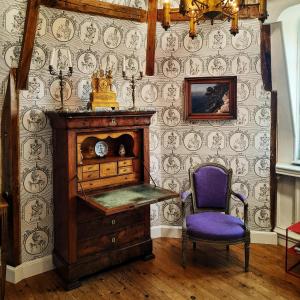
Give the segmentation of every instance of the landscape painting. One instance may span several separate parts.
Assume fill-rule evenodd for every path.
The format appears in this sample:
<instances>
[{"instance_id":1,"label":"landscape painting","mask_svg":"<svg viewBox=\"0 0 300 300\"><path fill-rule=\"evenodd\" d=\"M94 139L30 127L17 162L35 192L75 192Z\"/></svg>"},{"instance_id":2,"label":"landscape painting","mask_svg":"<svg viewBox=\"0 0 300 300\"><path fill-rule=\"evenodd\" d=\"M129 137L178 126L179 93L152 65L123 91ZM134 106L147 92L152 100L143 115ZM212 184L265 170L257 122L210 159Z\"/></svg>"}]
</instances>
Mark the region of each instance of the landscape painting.
<instances>
[{"instance_id":1,"label":"landscape painting","mask_svg":"<svg viewBox=\"0 0 300 300\"><path fill-rule=\"evenodd\" d=\"M197 120L198 119L236 119L236 109L237 87L237 80L236 76L227 76L225 77L201 77L185 78L184 87L185 115L185 119Z\"/></svg>"}]
</instances>

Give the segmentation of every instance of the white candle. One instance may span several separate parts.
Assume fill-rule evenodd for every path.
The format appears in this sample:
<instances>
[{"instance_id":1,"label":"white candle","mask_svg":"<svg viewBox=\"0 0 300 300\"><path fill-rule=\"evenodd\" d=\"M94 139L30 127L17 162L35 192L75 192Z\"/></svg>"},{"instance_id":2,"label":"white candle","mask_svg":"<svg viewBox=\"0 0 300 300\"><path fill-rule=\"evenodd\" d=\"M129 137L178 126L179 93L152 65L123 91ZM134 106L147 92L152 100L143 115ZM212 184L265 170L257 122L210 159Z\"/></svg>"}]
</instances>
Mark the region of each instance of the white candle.
<instances>
[{"instance_id":1,"label":"white candle","mask_svg":"<svg viewBox=\"0 0 300 300\"><path fill-rule=\"evenodd\" d=\"M68 67L72 67L72 59L70 50L68 50Z\"/></svg>"},{"instance_id":2,"label":"white candle","mask_svg":"<svg viewBox=\"0 0 300 300\"><path fill-rule=\"evenodd\" d=\"M50 65L53 66L54 64L54 58L56 53L56 49L54 47L51 54Z\"/></svg>"},{"instance_id":3,"label":"white candle","mask_svg":"<svg viewBox=\"0 0 300 300\"><path fill-rule=\"evenodd\" d=\"M125 55L123 58L123 72L127 71L126 70L125 61Z\"/></svg>"}]
</instances>

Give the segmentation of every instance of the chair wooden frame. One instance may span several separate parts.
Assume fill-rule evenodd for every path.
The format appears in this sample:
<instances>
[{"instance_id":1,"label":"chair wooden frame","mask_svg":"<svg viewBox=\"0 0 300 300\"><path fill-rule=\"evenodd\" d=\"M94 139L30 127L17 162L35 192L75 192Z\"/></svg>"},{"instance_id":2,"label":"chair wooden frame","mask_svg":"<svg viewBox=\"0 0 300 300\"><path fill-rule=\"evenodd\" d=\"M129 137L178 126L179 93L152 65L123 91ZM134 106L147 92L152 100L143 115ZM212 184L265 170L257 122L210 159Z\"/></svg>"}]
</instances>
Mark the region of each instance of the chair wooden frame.
<instances>
[{"instance_id":1,"label":"chair wooden frame","mask_svg":"<svg viewBox=\"0 0 300 300\"><path fill-rule=\"evenodd\" d=\"M217 244L226 245L226 249L229 250L229 245L244 243L244 248L245 262L244 269L247 273L249 269L250 241L250 231L248 227L248 203L241 194L233 192L231 188L232 169L228 169L221 165L216 163L206 163L202 164L199 164L189 169L190 189L182 194L182 210L183 214L182 235L182 263L183 267L186 267L186 253L187 243L190 239L193 243L193 249L197 248L195 243L200 241L204 243L213 244ZM192 236L187 233L186 218L188 214L192 214L199 213L207 211L214 211L223 212L229 215L230 204L230 200L233 195L235 197L243 203L244 207L244 222L245 236L242 238L231 240L211 240L203 239ZM202 209L197 208L194 184L193 174L198 170L207 166L211 166L216 167L222 169L226 173L228 177L227 188L227 194L226 205L225 209L208 208Z\"/></svg>"}]
</instances>

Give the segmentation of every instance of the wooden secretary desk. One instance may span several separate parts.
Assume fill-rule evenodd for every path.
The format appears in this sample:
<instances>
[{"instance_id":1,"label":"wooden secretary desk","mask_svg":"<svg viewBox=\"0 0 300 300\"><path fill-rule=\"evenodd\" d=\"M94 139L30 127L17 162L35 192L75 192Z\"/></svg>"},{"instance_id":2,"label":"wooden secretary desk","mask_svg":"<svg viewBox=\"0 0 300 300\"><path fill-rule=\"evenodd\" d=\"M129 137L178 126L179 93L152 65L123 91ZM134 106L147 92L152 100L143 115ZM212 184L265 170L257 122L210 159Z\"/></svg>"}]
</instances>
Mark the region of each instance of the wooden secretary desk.
<instances>
[{"instance_id":1,"label":"wooden secretary desk","mask_svg":"<svg viewBox=\"0 0 300 300\"><path fill-rule=\"evenodd\" d=\"M79 279L84 276L137 257L152 258L152 241L150 235L150 204L167 199L177 197L176 193L149 184L150 180L149 167L149 131L150 119L154 112L150 111L113 111L109 112L45 112L50 120L53 130L53 174L54 196L54 247L53 260L58 272L65 284L66 289L77 288L80 284Z\"/></svg>"}]
</instances>

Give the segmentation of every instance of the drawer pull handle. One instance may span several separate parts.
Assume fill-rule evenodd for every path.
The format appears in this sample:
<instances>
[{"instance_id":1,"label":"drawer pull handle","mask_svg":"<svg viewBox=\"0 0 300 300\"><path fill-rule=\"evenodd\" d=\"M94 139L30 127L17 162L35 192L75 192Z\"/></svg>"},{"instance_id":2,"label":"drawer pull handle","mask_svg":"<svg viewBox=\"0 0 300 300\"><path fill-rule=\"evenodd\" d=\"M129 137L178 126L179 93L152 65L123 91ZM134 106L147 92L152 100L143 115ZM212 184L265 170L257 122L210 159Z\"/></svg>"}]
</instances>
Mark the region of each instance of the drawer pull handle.
<instances>
[{"instance_id":1,"label":"drawer pull handle","mask_svg":"<svg viewBox=\"0 0 300 300\"><path fill-rule=\"evenodd\" d=\"M113 242L111 243L115 243L116 242L116 238L114 236L111 241Z\"/></svg>"},{"instance_id":2,"label":"drawer pull handle","mask_svg":"<svg viewBox=\"0 0 300 300\"><path fill-rule=\"evenodd\" d=\"M110 171L110 168L106 168L106 171Z\"/></svg>"},{"instance_id":3,"label":"drawer pull handle","mask_svg":"<svg viewBox=\"0 0 300 300\"><path fill-rule=\"evenodd\" d=\"M114 219L112 219L111 224L114 225L116 224L116 220Z\"/></svg>"}]
</instances>

